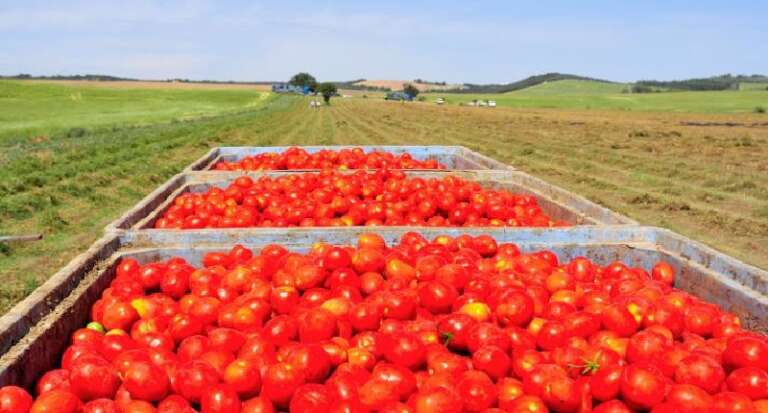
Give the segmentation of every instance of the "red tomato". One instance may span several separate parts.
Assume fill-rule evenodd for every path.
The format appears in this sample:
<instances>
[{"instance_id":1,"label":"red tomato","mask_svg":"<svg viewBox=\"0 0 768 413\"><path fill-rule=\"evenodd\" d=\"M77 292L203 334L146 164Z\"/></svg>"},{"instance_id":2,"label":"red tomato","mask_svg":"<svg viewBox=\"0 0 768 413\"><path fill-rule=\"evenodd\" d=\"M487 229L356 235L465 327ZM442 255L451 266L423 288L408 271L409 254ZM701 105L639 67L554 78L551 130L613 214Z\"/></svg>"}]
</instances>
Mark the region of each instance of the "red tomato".
<instances>
[{"instance_id":1,"label":"red tomato","mask_svg":"<svg viewBox=\"0 0 768 413\"><path fill-rule=\"evenodd\" d=\"M99 399L93 400L85 404L83 407L82 413L120 413L116 402L112 400L103 398Z\"/></svg>"},{"instance_id":2,"label":"red tomato","mask_svg":"<svg viewBox=\"0 0 768 413\"><path fill-rule=\"evenodd\" d=\"M666 380L661 372L654 368L648 365L632 364L625 368L620 381L620 393L623 399L631 406L643 409L648 409L662 402L665 396Z\"/></svg>"},{"instance_id":3,"label":"red tomato","mask_svg":"<svg viewBox=\"0 0 768 413\"><path fill-rule=\"evenodd\" d=\"M728 376L726 382L729 390L748 396L753 400L768 399L768 373L761 369L754 367L744 367L735 370Z\"/></svg>"},{"instance_id":4,"label":"red tomato","mask_svg":"<svg viewBox=\"0 0 768 413\"><path fill-rule=\"evenodd\" d=\"M268 367L262 378L262 397L265 397L277 406L287 407L293 394L301 385L305 383L305 377L301 371L285 363L277 363Z\"/></svg>"},{"instance_id":5,"label":"red tomato","mask_svg":"<svg viewBox=\"0 0 768 413\"><path fill-rule=\"evenodd\" d=\"M0 388L0 412L5 413L27 413L30 409L33 403L32 397L22 388L15 386L5 386Z\"/></svg>"},{"instance_id":6,"label":"red tomato","mask_svg":"<svg viewBox=\"0 0 768 413\"><path fill-rule=\"evenodd\" d=\"M298 388L290 401L289 412L293 413L312 412L327 412L331 404L331 400L327 390L323 385L309 383L311 384L305 384Z\"/></svg>"},{"instance_id":7,"label":"red tomato","mask_svg":"<svg viewBox=\"0 0 768 413\"><path fill-rule=\"evenodd\" d=\"M74 393L64 390L52 390L37 397L29 410L30 413L77 413L82 409L82 404L79 398Z\"/></svg>"},{"instance_id":8,"label":"red tomato","mask_svg":"<svg viewBox=\"0 0 768 413\"><path fill-rule=\"evenodd\" d=\"M692 384L697 386L712 394L718 391L722 385L725 378L725 373L723 369L717 361L711 357L699 354L693 354L681 360L675 372L675 382L682 384Z\"/></svg>"},{"instance_id":9,"label":"red tomato","mask_svg":"<svg viewBox=\"0 0 768 413\"><path fill-rule=\"evenodd\" d=\"M167 374L164 370L152 364L139 362L131 365L126 372L123 381L124 386L133 399L148 401L159 401L165 397L170 388Z\"/></svg>"},{"instance_id":10,"label":"red tomato","mask_svg":"<svg viewBox=\"0 0 768 413\"><path fill-rule=\"evenodd\" d=\"M113 398L120 384L120 379L115 369L106 360L94 358L87 360L83 358L76 360L70 371L70 389L81 401L88 401L100 398Z\"/></svg>"},{"instance_id":11,"label":"red tomato","mask_svg":"<svg viewBox=\"0 0 768 413\"><path fill-rule=\"evenodd\" d=\"M232 387L227 385L217 384L205 390L204 391L201 398L201 413L241 413L241 402L236 391Z\"/></svg>"}]
</instances>

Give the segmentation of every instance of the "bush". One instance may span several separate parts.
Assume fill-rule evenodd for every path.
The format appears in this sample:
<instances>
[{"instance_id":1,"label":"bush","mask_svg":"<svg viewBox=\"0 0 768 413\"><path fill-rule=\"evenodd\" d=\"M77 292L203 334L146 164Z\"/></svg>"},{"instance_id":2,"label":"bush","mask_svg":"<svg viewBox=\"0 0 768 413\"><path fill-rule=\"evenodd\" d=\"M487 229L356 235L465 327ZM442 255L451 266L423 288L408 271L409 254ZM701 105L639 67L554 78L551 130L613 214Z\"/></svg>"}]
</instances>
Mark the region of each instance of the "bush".
<instances>
[{"instance_id":1,"label":"bush","mask_svg":"<svg viewBox=\"0 0 768 413\"><path fill-rule=\"evenodd\" d=\"M754 110L755 113L766 113L766 108L762 106L756 106Z\"/></svg>"}]
</instances>

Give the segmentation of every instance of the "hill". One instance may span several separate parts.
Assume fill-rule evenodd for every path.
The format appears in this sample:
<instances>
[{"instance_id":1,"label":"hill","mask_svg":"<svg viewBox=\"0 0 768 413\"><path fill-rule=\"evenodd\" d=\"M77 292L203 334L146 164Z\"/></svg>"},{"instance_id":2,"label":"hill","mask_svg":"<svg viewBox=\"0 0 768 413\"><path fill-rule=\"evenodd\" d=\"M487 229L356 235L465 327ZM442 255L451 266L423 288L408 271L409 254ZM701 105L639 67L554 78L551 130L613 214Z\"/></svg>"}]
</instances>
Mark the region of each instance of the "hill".
<instances>
[{"instance_id":1,"label":"hill","mask_svg":"<svg viewBox=\"0 0 768 413\"><path fill-rule=\"evenodd\" d=\"M489 84L485 85L473 84L466 84L464 88L460 90L451 90L452 92L463 93L504 93L529 88L547 82L552 82L564 80L571 80L588 81L604 83L615 83L610 81L570 74L554 73L548 73L546 74L531 76L522 80L506 84Z\"/></svg>"},{"instance_id":2,"label":"hill","mask_svg":"<svg viewBox=\"0 0 768 413\"><path fill-rule=\"evenodd\" d=\"M433 82L426 82L419 79L411 81L407 80L377 80L360 79L348 82L336 82L340 89L358 89L368 90L391 91L402 90L404 84L411 84L421 91L457 90L461 89L465 86L461 84L448 84L444 82L439 83Z\"/></svg>"},{"instance_id":3,"label":"hill","mask_svg":"<svg viewBox=\"0 0 768 413\"><path fill-rule=\"evenodd\" d=\"M628 85L620 83L611 83L599 81L587 80L566 79L566 80L547 81L527 88L507 93L523 93L533 95L593 95L614 94L621 93L627 90Z\"/></svg>"}]
</instances>

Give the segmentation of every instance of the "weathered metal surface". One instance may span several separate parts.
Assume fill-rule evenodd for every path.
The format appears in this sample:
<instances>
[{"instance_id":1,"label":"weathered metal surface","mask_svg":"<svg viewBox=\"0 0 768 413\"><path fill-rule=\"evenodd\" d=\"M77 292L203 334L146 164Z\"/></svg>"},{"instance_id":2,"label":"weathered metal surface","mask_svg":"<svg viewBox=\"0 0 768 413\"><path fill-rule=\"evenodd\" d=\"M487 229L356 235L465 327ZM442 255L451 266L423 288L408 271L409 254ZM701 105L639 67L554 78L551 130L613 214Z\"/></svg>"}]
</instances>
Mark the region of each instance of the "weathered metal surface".
<instances>
[{"instance_id":1,"label":"weathered metal surface","mask_svg":"<svg viewBox=\"0 0 768 413\"><path fill-rule=\"evenodd\" d=\"M110 235L96 243L90 250L73 261L0 320L2 355L0 359L0 386L11 383L30 387L42 372L56 367L72 332L85 324L89 315L89 309L114 277L114 265L120 258L129 256L147 262L181 256L197 266L205 252L227 250L236 242L257 250L271 243L279 243L297 251L307 251L316 240L345 245L354 243L359 235L371 228L355 228L305 232L280 230L264 233L249 231L209 231L203 237L193 234L184 234L174 237L162 232L130 232ZM764 331L768 329L768 272L746 264L686 238L666 230L648 227L622 226L585 226L568 229L507 229L491 233L499 242L514 242L524 251L549 249L556 253L561 261L583 255L603 265L615 260L648 269L658 260L667 260L678 270L677 287L708 300L740 316L747 327ZM428 238L443 234L455 235L487 233L482 229L445 228L417 230ZM389 242L395 241L410 229L380 228L374 229Z\"/></svg>"},{"instance_id":2,"label":"weathered metal surface","mask_svg":"<svg viewBox=\"0 0 768 413\"><path fill-rule=\"evenodd\" d=\"M422 160L434 159L445 165L448 170L513 170L514 168L498 161L462 146L399 146L377 145L343 145L339 146L301 146L309 153L314 153L324 149L335 150L361 148L366 152L377 151L387 152L397 155L405 153L411 154L415 159ZM230 161L239 160L247 156L252 156L265 153L279 153L287 150L291 146L275 146L273 147L221 147L213 149L187 167L184 171L195 171L210 170L220 160Z\"/></svg>"},{"instance_id":3,"label":"weathered metal surface","mask_svg":"<svg viewBox=\"0 0 768 413\"><path fill-rule=\"evenodd\" d=\"M615 224L636 225L635 221L592 202L582 197L522 172L512 171L453 171L449 174L480 183L483 187L494 188L502 188L513 192L533 195L537 198L543 211L554 219L580 225L608 225ZM203 192L213 186L223 187L228 185L237 177L246 175L256 179L262 176L278 177L284 175L298 173L294 171L273 171L271 172L202 172L181 174L174 177L149 195L133 208L107 227L107 231L122 230L151 230L153 224L182 192ZM445 176L446 172L422 171L405 171L408 177L439 178ZM272 229L253 228L252 231L267 231Z\"/></svg>"}]
</instances>

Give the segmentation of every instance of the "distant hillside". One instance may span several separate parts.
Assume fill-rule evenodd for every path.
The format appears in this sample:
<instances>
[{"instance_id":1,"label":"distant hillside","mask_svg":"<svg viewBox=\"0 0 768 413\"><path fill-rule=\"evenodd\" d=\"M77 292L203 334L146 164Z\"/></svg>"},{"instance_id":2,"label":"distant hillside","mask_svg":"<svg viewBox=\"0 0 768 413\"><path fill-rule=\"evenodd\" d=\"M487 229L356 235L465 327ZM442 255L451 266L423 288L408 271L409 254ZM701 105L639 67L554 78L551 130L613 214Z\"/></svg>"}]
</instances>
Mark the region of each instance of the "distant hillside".
<instances>
[{"instance_id":1,"label":"distant hillside","mask_svg":"<svg viewBox=\"0 0 768 413\"><path fill-rule=\"evenodd\" d=\"M724 74L726 75L715 76L704 78L698 78L682 80L669 81L647 80L642 80L635 83L639 85L671 89L696 91L699 90L743 90L741 85L747 83L768 83L768 76L762 75L738 75Z\"/></svg>"},{"instance_id":2,"label":"distant hillside","mask_svg":"<svg viewBox=\"0 0 768 413\"><path fill-rule=\"evenodd\" d=\"M404 84L411 84L421 91L429 91L448 90L461 89L465 85L457 84L448 84L445 82L431 82L420 79L412 80L380 80L358 79L347 82L337 82L337 86L342 89L365 90L390 91L402 90Z\"/></svg>"},{"instance_id":3,"label":"distant hillside","mask_svg":"<svg viewBox=\"0 0 768 413\"><path fill-rule=\"evenodd\" d=\"M506 93L514 93L545 96L546 95L596 95L626 93L629 89L627 84L619 83L611 83L599 81L567 79L565 80L547 81L524 89Z\"/></svg>"},{"instance_id":4,"label":"distant hillside","mask_svg":"<svg viewBox=\"0 0 768 413\"><path fill-rule=\"evenodd\" d=\"M22 73L22 74L7 76L0 76L0 78L19 80L66 80L89 81L132 81L136 79L118 77L107 75L95 74L73 75L38 76Z\"/></svg>"},{"instance_id":5,"label":"distant hillside","mask_svg":"<svg viewBox=\"0 0 768 413\"><path fill-rule=\"evenodd\" d=\"M529 88L547 82L552 82L564 80L571 80L588 81L606 83L615 83L610 81L599 79L569 74L555 73L548 73L546 74L531 76L522 80L506 84L489 84L485 85L473 84L466 84L464 88L460 90L451 90L452 92L463 93L504 93Z\"/></svg>"}]
</instances>

